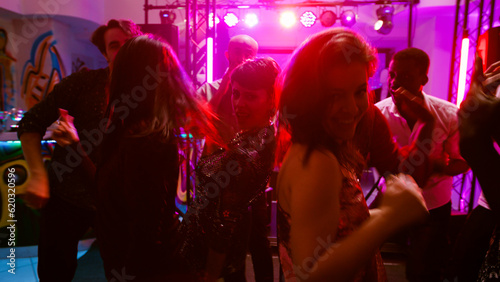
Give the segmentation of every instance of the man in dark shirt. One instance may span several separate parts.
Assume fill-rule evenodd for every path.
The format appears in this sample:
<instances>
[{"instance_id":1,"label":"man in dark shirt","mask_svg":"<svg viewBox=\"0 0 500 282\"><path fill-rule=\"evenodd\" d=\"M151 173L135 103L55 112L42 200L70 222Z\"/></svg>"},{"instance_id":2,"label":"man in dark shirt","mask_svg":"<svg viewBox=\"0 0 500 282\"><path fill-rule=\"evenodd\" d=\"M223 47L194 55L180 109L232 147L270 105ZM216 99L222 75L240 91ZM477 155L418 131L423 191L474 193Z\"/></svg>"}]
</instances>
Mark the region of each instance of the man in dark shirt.
<instances>
[{"instance_id":1,"label":"man in dark shirt","mask_svg":"<svg viewBox=\"0 0 500 282\"><path fill-rule=\"evenodd\" d=\"M81 153L68 147L64 148L57 145L47 172L44 166L41 153L41 140L48 126L57 120L60 114L59 109L67 110L70 115L74 117L74 124L81 139L83 149L95 162L96 148L101 143L106 126L104 114L107 104L106 86L114 57L122 45L129 39L140 34L138 27L132 21L122 20L110 20L107 25L103 25L94 31L91 40L93 44L97 46L108 62L109 68L78 72L62 80L49 95L27 112L19 125L18 134L31 177L23 197L27 205L35 209L41 209L40 235L38 250L38 274L41 281L71 281L76 270L78 241L93 223L95 212L95 200L89 191L92 181L78 168L82 163Z\"/></svg>"}]
</instances>

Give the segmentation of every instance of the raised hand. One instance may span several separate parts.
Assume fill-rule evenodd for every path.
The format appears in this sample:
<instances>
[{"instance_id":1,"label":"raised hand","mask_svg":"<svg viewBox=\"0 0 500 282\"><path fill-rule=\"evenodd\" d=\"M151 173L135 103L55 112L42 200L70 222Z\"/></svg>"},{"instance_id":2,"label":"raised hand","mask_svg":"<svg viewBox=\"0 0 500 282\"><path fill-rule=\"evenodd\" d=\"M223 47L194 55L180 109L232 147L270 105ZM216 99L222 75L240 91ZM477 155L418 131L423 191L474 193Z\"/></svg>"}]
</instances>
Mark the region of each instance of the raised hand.
<instances>
[{"instance_id":1,"label":"raised hand","mask_svg":"<svg viewBox=\"0 0 500 282\"><path fill-rule=\"evenodd\" d=\"M421 194L421 190L411 176L403 174L399 174L398 176L390 176L387 180L387 187L383 197L379 208L382 213L390 219L389 222L391 222L394 228L399 229L413 224L422 222L426 219L428 212L423 198Z\"/></svg>"},{"instance_id":2,"label":"raised hand","mask_svg":"<svg viewBox=\"0 0 500 282\"><path fill-rule=\"evenodd\" d=\"M491 129L498 125L498 120L493 116L500 106L500 100L494 96L493 86L494 82L490 80L500 73L500 62L495 63L488 69L486 74L483 74L482 67L482 59L476 54L475 66L470 88L465 99L461 104L459 113L460 129L460 134L461 138L467 138L475 136L479 134L490 134L492 130ZM483 84L487 82L487 86Z\"/></svg>"},{"instance_id":3,"label":"raised hand","mask_svg":"<svg viewBox=\"0 0 500 282\"><path fill-rule=\"evenodd\" d=\"M499 61L495 63L494 63L487 69L485 74L484 75L484 83L483 81L484 89L485 93L494 96L497 88L500 84L500 61Z\"/></svg>"},{"instance_id":4,"label":"raised hand","mask_svg":"<svg viewBox=\"0 0 500 282\"><path fill-rule=\"evenodd\" d=\"M53 132L52 137L59 145L63 147L79 142L79 137L76 129L73 123L74 118L69 115L67 111L63 109L59 109L60 115L58 122L58 126Z\"/></svg>"},{"instance_id":5,"label":"raised hand","mask_svg":"<svg viewBox=\"0 0 500 282\"><path fill-rule=\"evenodd\" d=\"M407 107L407 108L412 114L414 116L418 119L424 122L433 122L435 119L431 112L427 108L423 99L411 93L403 87L399 87L396 91L392 92L396 99L403 102Z\"/></svg>"}]
</instances>

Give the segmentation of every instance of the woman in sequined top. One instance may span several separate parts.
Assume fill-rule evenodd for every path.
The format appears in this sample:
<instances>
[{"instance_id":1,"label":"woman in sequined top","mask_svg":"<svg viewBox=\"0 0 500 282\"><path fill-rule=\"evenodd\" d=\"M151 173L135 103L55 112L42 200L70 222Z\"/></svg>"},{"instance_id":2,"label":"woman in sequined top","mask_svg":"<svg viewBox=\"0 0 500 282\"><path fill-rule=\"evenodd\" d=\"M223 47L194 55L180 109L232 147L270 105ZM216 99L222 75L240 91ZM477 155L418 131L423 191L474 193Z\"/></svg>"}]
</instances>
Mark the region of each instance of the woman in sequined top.
<instances>
[{"instance_id":1,"label":"woman in sequined top","mask_svg":"<svg viewBox=\"0 0 500 282\"><path fill-rule=\"evenodd\" d=\"M273 166L275 145L274 128L270 121L275 114L274 81L280 70L276 62L269 58L258 58L244 63L236 68L231 75L232 100L240 131L229 143L226 149L221 148L201 159L196 170L196 196L185 216L182 229L186 239L181 251L184 256L188 258L194 268L208 281L214 281L223 276L226 281L244 281L244 270L250 222L248 209L252 202L264 192Z\"/></svg>"},{"instance_id":2,"label":"woman in sequined top","mask_svg":"<svg viewBox=\"0 0 500 282\"><path fill-rule=\"evenodd\" d=\"M295 51L285 72L279 106L281 117L290 133L292 143L279 172L277 188L278 198L278 234L280 261L286 281L386 281L385 272L378 248L387 237L404 225L425 217L426 210L417 186L409 176L401 175L390 179L385 197L378 211L370 216L358 180L359 171L363 166L362 159L351 143L357 125L368 107L368 79L376 69L376 51L355 32L341 28L333 28L312 36Z\"/></svg>"}]
</instances>

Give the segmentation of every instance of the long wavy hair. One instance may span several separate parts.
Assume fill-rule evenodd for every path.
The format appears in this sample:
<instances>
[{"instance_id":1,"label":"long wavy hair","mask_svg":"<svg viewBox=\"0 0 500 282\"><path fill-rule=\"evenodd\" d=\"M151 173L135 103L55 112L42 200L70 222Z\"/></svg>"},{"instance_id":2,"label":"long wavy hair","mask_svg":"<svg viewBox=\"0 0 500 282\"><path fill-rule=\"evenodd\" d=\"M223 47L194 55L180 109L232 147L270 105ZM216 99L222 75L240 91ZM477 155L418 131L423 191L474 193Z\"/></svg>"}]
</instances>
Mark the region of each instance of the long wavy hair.
<instances>
[{"instance_id":1,"label":"long wavy hair","mask_svg":"<svg viewBox=\"0 0 500 282\"><path fill-rule=\"evenodd\" d=\"M354 62L360 62L366 65L369 76L374 74L377 64L377 52L359 35L353 31L343 28L332 28L313 35L306 40L294 52L282 76L279 106L281 127L286 129L285 135L290 133L291 143L301 143L309 148L304 162L306 162L311 151L321 147L331 150L341 162L345 161L358 169L364 165L360 156L354 152L351 143L339 144L332 139L325 129L322 122L326 117L329 106L327 96L327 75L330 69L336 66L340 66ZM283 144L287 144L281 138L281 151L276 155L283 156Z\"/></svg>"},{"instance_id":2,"label":"long wavy hair","mask_svg":"<svg viewBox=\"0 0 500 282\"><path fill-rule=\"evenodd\" d=\"M166 142L179 141L181 134L204 136L217 140L211 121L214 115L196 99L195 91L190 80L183 69L171 47L166 43L149 35L144 35L128 40L120 49L116 56L111 75L109 94L109 103L106 113L108 119L108 128L114 128L106 142L107 148L111 150L117 141L125 135L132 137L149 136L155 136L162 139Z\"/></svg>"}]
</instances>

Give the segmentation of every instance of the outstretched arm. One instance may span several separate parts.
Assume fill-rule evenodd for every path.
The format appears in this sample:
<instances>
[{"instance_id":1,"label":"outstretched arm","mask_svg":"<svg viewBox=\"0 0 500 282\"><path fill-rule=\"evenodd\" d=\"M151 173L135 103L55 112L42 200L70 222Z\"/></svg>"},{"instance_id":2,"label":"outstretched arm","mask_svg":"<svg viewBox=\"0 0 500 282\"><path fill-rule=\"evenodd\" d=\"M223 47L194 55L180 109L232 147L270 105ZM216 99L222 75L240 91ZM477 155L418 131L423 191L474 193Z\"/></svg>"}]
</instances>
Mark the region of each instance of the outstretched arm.
<instances>
[{"instance_id":1,"label":"outstretched arm","mask_svg":"<svg viewBox=\"0 0 500 282\"><path fill-rule=\"evenodd\" d=\"M96 171L95 165L87 154L85 150L82 146L79 138L78 133L73 123L74 118L68 114L64 109L59 109L60 114L61 114L58 127L53 131L52 137L61 147L72 146L74 150L81 153L82 159L82 163L80 164L78 169L82 169L89 179L94 179ZM90 184L89 187L93 187Z\"/></svg>"},{"instance_id":2,"label":"outstretched arm","mask_svg":"<svg viewBox=\"0 0 500 282\"><path fill-rule=\"evenodd\" d=\"M61 107L67 109L71 108L77 99L77 94L94 85L88 82L88 78L91 78L87 73L82 71L65 78L55 86L52 92L48 95L39 103L34 106L24 115L23 119L19 122L18 135L21 142L24 156L28 164L28 168L30 176L23 199L29 207L37 209L42 208L49 198L49 180L43 162L41 151L41 141L47 129L58 117L58 108ZM79 91L71 91L78 89Z\"/></svg>"},{"instance_id":3,"label":"outstretched arm","mask_svg":"<svg viewBox=\"0 0 500 282\"><path fill-rule=\"evenodd\" d=\"M383 242L389 237L404 227L416 222L423 221L427 214L427 210L416 184L409 176L401 175L390 179L380 207L377 212L371 213L370 218L363 223L359 228L346 238L331 246L319 260L324 260L324 266L314 278L311 274L311 281L351 281L356 272L372 258L375 253Z\"/></svg>"},{"instance_id":4,"label":"outstretched arm","mask_svg":"<svg viewBox=\"0 0 500 282\"><path fill-rule=\"evenodd\" d=\"M400 148L398 144L394 141L390 127L386 119L378 107L373 106L370 113L372 115L365 118L371 118L371 126L367 129L362 128L360 129L369 132L370 136L363 135L365 140L359 140L359 135L357 130L355 140L357 144L361 142L370 141L370 144L367 150L370 155L370 161L368 165L376 168L381 175L404 173L412 175L412 176L420 187L424 187L432 171L431 163L428 157L431 148L425 145L432 135L435 121L430 118L420 129L416 141L411 145ZM370 123L370 121L365 122Z\"/></svg>"},{"instance_id":5,"label":"outstretched arm","mask_svg":"<svg viewBox=\"0 0 500 282\"><path fill-rule=\"evenodd\" d=\"M22 197L26 204L28 206L35 209L39 209L43 207L49 199L50 195L49 182L47 172L44 166L41 149L41 144L42 136L36 132L26 132L21 135L20 139L24 156L27 163L30 175L30 179L26 187L25 193Z\"/></svg>"},{"instance_id":6,"label":"outstretched arm","mask_svg":"<svg viewBox=\"0 0 500 282\"><path fill-rule=\"evenodd\" d=\"M339 164L333 154L326 152L313 151L306 165L302 165L302 158L298 157L293 165L287 168L294 168L282 177L291 177L289 183L291 187L279 187L289 191L288 197L281 194L279 199L284 206L288 206L293 223L291 227L290 244L292 251L292 259L297 277L302 280L313 281L351 281L354 276L373 256L380 245L389 236L402 227L425 217L427 212L422 198L417 191L417 185L406 177L402 179L395 178L391 180L379 211L369 218L354 232L338 242L332 244L337 235L340 213L340 191L342 187L342 177Z\"/></svg>"}]
</instances>

